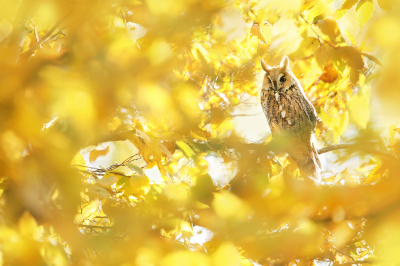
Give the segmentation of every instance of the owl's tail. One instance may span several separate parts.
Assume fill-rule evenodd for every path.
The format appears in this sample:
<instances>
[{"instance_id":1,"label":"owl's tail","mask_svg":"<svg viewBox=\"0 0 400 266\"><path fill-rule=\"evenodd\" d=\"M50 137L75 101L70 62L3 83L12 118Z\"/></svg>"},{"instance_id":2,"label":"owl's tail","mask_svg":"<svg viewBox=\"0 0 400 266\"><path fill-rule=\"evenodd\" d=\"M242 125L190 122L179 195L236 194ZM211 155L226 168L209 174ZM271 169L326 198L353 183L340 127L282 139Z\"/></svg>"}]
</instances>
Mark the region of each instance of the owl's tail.
<instances>
[{"instance_id":1,"label":"owl's tail","mask_svg":"<svg viewBox=\"0 0 400 266\"><path fill-rule=\"evenodd\" d=\"M310 142L308 145L301 145L302 147L297 146L289 154L292 158L297 164L300 169L310 178L318 182L321 180L321 171L322 167L319 158L318 153L315 147L314 142Z\"/></svg>"}]
</instances>

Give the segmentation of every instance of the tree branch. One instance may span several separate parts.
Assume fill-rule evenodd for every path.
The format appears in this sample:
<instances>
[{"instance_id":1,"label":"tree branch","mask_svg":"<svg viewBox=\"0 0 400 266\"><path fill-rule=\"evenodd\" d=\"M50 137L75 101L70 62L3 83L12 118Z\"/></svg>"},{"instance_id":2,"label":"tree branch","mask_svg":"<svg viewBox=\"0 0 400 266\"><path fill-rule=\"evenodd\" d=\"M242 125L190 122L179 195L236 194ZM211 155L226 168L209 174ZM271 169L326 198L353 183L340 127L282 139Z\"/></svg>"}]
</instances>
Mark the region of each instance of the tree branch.
<instances>
[{"instance_id":1,"label":"tree branch","mask_svg":"<svg viewBox=\"0 0 400 266\"><path fill-rule=\"evenodd\" d=\"M351 147L355 145L353 144L337 144L339 145L334 145L326 147L319 149L317 150L318 154L321 154L335 150L346 149L353 148Z\"/></svg>"},{"instance_id":2,"label":"tree branch","mask_svg":"<svg viewBox=\"0 0 400 266\"><path fill-rule=\"evenodd\" d=\"M375 149L367 149L369 148L362 149L358 149L360 148L360 144L337 144L339 145L334 145L318 149L318 154L322 154L328 152L336 150L345 149L352 149L357 148L359 152L360 151L363 151L380 155L394 159L396 159L398 158L394 155L390 153L383 151L382 151Z\"/></svg>"},{"instance_id":3,"label":"tree branch","mask_svg":"<svg viewBox=\"0 0 400 266\"><path fill-rule=\"evenodd\" d=\"M231 142L214 142L196 143L196 145L205 149L218 150L225 146L229 148L251 149L260 152L265 152L269 151L276 152L280 150L278 145L273 142L266 144L249 143L245 143L236 140ZM394 154L376 149L367 147L363 148L360 147L361 143L354 143L352 144L341 144L324 147L317 150L318 154L321 154L336 150L348 149L352 149L356 151L366 152L379 155L384 156L391 159L399 159ZM98 139L94 141L88 142L87 145L97 145L97 144L109 141L125 140L128 139L131 134L135 134L135 130L130 130L132 131L127 131L110 134ZM179 148L177 145L176 147L178 150ZM372 142L367 144L373 144Z\"/></svg>"}]
</instances>

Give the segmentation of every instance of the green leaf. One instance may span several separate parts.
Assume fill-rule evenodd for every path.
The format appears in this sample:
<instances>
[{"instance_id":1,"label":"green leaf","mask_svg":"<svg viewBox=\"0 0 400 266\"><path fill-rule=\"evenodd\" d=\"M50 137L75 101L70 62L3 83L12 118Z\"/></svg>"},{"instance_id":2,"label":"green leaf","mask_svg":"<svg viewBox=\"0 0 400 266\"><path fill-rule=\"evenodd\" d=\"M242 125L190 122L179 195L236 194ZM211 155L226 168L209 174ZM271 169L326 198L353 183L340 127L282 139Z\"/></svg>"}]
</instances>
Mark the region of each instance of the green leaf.
<instances>
[{"instance_id":1,"label":"green leaf","mask_svg":"<svg viewBox=\"0 0 400 266\"><path fill-rule=\"evenodd\" d=\"M121 186L129 182L129 179L127 177L123 176L118 180L119 181L115 184L118 186Z\"/></svg>"},{"instance_id":2,"label":"green leaf","mask_svg":"<svg viewBox=\"0 0 400 266\"><path fill-rule=\"evenodd\" d=\"M182 141L177 141L176 143L181 149L185 156L185 157L189 158L193 158L195 157L195 153L194 152L189 145L188 145Z\"/></svg>"},{"instance_id":3,"label":"green leaf","mask_svg":"<svg viewBox=\"0 0 400 266\"><path fill-rule=\"evenodd\" d=\"M356 9L355 18L357 25L359 25L361 27L367 23L372 16L373 14L374 9L373 2L372 0L361 0L357 5Z\"/></svg>"},{"instance_id":4,"label":"green leaf","mask_svg":"<svg viewBox=\"0 0 400 266\"><path fill-rule=\"evenodd\" d=\"M128 163L130 164L125 165L127 166L132 170L133 170L140 174L141 175L145 175L142 169L139 167L135 165Z\"/></svg>"},{"instance_id":5,"label":"green leaf","mask_svg":"<svg viewBox=\"0 0 400 266\"><path fill-rule=\"evenodd\" d=\"M103 177L103 178L97 180L96 183L101 186L106 187L107 187L117 182L118 181L118 177L115 175L111 173L106 173Z\"/></svg>"}]
</instances>

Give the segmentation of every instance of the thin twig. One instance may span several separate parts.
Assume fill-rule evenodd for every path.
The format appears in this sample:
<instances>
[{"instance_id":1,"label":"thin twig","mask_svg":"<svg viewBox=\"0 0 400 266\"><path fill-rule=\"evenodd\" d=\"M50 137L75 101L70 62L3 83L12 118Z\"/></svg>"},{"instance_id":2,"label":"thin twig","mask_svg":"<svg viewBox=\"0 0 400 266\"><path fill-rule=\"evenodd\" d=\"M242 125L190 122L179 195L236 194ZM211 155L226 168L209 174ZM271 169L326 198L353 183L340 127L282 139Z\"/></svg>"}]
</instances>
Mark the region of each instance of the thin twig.
<instances>
[{"instance_id":1,"label":"thin twig","mask_svg":"<svg viewBox=\"0 0 400 266\"><path fill-rule=\"evenodd\" d=\"M328 152L336 150L345 149L359 148L360 145L358 144L337 144L339 145L334 145L318 149L318 154L322 154ZM367 149L362 149L359 151L365 151L392 158L393 159L397 159L397 157L396 156L392 154L387 152L374 149L370 149L366 148Z\"/></svg>"},{"instance_id":2,"label":"thin twig","mask_svg":"<svg viewBox=\"0 0 400 266\"><path fill-rule=\"evenodd\" d=\"M25 58L31 55L36 49L38 45L40 45L47 40L50 36L60 25L69 15L68 13L67 15L57 21L54 25L46 34L42 36L42 38L33 45L32 46L31 48L20 56L20 58ZM60 32L62 30L61 28Z\"/></svg>"},{"instance_id":3,"label":"thin twig","mask_svg":"<svg viewBox=\"0 0 400 266\"><path fill-rule=\"evenodd\" d=\"M39 40L39 38L36 26L30 18L30 23L32 24L36 40L37 43Z\"/></svg>"},{"instance_id":4,"label":"thin twig","mask_svg":"<svg viewBox=\"0 0 400 266\"><path fill-rule=\"evenodd\" d=\"M53 41L58 35L63 34L65 37L66 35L66 34L63 30L68 27L64 27L62 28L56 33L49 37L47 41Z\"/></svg>"},{"instance_id":5,"label":"thin twig","mask_svg":"<svg viewBox=\"0 0 400 266\"><path fill-rule=\"evenodd\" d=\"M315 33L320 44L322 44L321 41L321 39L327 44L332 47L335 48L336 48L336 47L326 40L324 38L320 37L320 35L312 28L310 23L304 18L302 14L300 14L300 17L304 20L311 30Z\"/></svg>"},{"instance_id":6,"label":"thin twig","mask_svg":"<svg viewBox=\"0 0 400 266\"><path fill-rule=\"evenodd\" d=\"M46 41L49 36L53 33L62 22L63 20L59 19L52 28L37 42L27 51L20 56L21 59L25 58L29 56L36 50L37 46L41 45L44 41Z\"/></svg>"},{"instance_id":7,"label":"thin twig","mask_svg":"<svg viewBox=\"0 0 400 266\"><path fill-rule=\"evenodd\" d=\"M336 150L344 149L348 149L352 147L353 146L355 145L353 144L337 144L339 145L334 145L326 147L319 149L318 150L318 154L322 154L328 152Z\"/></svg>"}]
</instances>

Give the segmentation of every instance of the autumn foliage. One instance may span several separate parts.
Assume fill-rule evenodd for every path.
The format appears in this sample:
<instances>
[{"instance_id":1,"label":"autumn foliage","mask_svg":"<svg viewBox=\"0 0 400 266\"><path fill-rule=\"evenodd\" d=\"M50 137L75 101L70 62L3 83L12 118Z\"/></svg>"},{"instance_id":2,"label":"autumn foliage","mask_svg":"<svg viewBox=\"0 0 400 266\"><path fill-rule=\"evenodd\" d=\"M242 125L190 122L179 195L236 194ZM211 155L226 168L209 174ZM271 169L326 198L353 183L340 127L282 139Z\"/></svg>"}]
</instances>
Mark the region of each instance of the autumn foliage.
<instances>
[{"instance_id":1,"label":"autumn foliage","mask_svg":"<svg viewBox=\"0 0 400 266\"><path fill-rule=\"evenodd\" d=\"M400 130L398 126L400 110L400 77L398 67L400 59L400 3L394 0L241 0L87 0L77 1L55 0L0 1L0 265L131 265L146 266L191 265L195 266L276 265L398 265L400 245ZM257 111L263 72L259 63L262 57L270 66L279 63L283 55L289 56L292 71L300 81L319 116L316 135L323 163L322 184L314 187L304 181L295 163L286 154L278 153L269 133L259 129L267 125L266 119L254 120L245 110Z\"/></svg>"}]
</instances>

